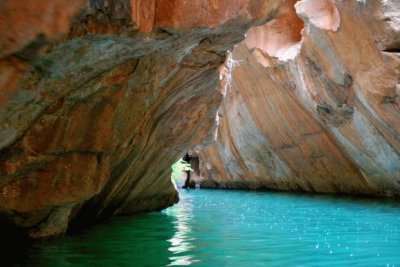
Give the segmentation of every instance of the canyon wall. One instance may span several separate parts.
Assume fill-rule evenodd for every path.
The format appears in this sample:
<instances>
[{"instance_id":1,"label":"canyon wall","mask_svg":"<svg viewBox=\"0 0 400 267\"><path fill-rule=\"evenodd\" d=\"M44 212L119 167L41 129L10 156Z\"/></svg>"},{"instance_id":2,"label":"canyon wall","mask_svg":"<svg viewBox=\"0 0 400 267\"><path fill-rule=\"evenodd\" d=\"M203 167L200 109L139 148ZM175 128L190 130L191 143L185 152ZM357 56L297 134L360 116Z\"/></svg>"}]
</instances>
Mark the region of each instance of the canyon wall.
<instances>
[{"instance_id":1,"label":"canyon wall","mask_svg":"<svg viewBox=\"0 0 400 267\"><path fill-rule=\"evenodd\" d=\"M391 196L400 196L400 117L399 106L400 84L400 7L397 0L320 1L268 0L53 0L21 1L3 0L0 5L0 227L10 225L33 239L63 234L69 226L77 227L116 215L163 209L179 200L177 192L170 180L170 165L197 145L196 152L200 160L201 186L206 187L264 189Z\"/></svg>"},{"instance_id":2,"label":"canyon wall","mask_svg":"<svg viewBox=\"0 0 400 267\"><path fill-rule=\"evenodd\" d=\"M52 0L22 1L6 0L0 3L0 223L12 225L33 239L63 234L69 225L78 226L115 215L162 209L178 201L178 195L170 179L170 166L186 151L201 143L212 141L215 128L215 115L223 97L217 86L219 79L219 67L225 60L227 50L242 40L249 27L273 18L283 1L217 0L195 1L163 0Z\"/></svg>"},{"instance_id":3,"label":"canyon wall","mask_svg":"<svg viewBox=\"0 0 400 267\"><path fill-rule=\"evenodd\" d=\"M219 111L219 126L214 144L205 149L198 149L204 179L200 182L202 187L268 189L312 192L353 194L383 196L400 196L400 111L399 106L400 82L400 1L363 1L303 0L299 1L287 1L274 20L249 30L245 41L235 47L232 54L233 58L224 65L222 85L226 88L226 96Z\"/></svg>"}]
</instances>

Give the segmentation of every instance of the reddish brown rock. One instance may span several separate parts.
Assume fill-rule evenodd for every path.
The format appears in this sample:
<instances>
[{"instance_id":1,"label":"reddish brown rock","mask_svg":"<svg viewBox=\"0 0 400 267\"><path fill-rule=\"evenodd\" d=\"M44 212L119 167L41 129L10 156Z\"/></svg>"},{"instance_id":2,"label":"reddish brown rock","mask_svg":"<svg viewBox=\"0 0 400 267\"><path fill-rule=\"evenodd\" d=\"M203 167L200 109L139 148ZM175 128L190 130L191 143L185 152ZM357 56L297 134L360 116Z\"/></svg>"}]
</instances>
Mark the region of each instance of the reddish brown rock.
<instances>
[{"instance_id":1,"label":"reddish brown rock","mask_svg":"<svg viewBox=\"0 0 400 267\"><path fill-rule=\"evenodd\" d=\"M213 145L200 151L204 187L241 188L262 188L312 192L358 194L382 196L400 196L400 118L399 101L400 75L399 32L400 7L396 1L312 1L290 1L291 7L282 8L276 19L262 26L249 30L246 40L235 48L233 55L237 66L232 73L232 81L219 113L218 138ZM301 41L299 37L302 24L296 16L304 21Z\"/></svg>"},{"instance_id":2,"label":"reddish brown rock","mask_svg":"<svg viewBox=\"0 0 400 267\"><path fill-rule=\"evenodd\" d=\"M215 115L223 97L217 88L219 74L218 69L225 59L225 52L242 39L245 32L253 24L258 24L272 17L283 1L251 1L247 0L191 1L94 0L90 1L17 1L7 0L0 3L0 214L3 221L19 227L33 238L52 236L64 233L69 223L79 225L118 214L162 209L178 201L177 193L170 179L170 167L184 152L198 144L212 140L215 126Z\"/></svg>"},{"instance_id":3,"label":"reddish brown rock","mask_svg":"<svg viewBox=\"0 0 400 267\"><path fill-rule=\"evenodd\" d=\"M19 1L3 0L0 5L0 216L2 221L16 226L33 238L48 237L64 233L69 225L77 226L114 215L162 209L178 201L177 193L169 178L171 164L194 146L202 144L200 168L206 177L202 186L240 188L263 188L330 193L364 194L381 196L400 195L400 114L399 109L400 79L400 23L399 6L396 0L376 1L212 0L185 1L165 0ZM226 58L226 51L244 38L244 34L251 25L257 25L248 31L246 40L235 48L232 61L229 56L224 67L219 68ZM215 135L216 114L224 95L225 99L218 113L219 129ZM216 142L204 150L204 145L212 142L216 136ZM217 88L220 74L223 79Z\"/></svg>"}]
</instances>

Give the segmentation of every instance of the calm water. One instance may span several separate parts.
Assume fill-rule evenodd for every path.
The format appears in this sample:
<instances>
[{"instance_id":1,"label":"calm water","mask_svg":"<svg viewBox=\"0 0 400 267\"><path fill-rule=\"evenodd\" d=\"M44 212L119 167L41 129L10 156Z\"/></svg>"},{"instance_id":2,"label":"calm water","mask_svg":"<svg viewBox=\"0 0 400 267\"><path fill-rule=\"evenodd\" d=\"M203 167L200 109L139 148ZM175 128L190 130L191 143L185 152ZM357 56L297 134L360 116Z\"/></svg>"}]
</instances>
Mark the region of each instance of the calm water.
<instances>
[{"instance_id":1,"label":"calm water","mask_svg":"<svg viewBox=\"0 0 400 267\"><path fill-rule=\"evenodd\" d=\"M131 217L117 218L105 224L95 226L82 232L57 240L38 243L28 250L21 266L163 266L171 265L220 266L384 266L400 266L400 204L384 202L298 195L233 191L191 190L181 192L181 203L161 212Z\"/></svg>"}]
</instances>

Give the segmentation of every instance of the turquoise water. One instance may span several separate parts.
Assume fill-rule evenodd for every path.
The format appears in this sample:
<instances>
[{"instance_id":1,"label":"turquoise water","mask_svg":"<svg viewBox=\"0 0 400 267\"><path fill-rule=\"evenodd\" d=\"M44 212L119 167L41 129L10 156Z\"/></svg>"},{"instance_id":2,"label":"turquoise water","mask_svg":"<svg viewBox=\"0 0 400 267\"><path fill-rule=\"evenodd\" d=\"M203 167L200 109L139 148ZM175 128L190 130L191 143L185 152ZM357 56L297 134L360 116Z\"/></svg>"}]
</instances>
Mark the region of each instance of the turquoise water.
<instances>
[{"instance_id":1,"label":"turquoise water","mask_svg":"<svg viewBox=\"0 0 400 267\"><path fill-rule=\"evenodd\" d=\"M237 191L190 190L181 192L181 203L163 211L131 217L122 217L57 240L41 242L33 245L21 260L21 266L166 266L183 265L208 266L400 266L400 204L393 202L382 202L371 200L356 200L344 198Z\"/></svg>"}]
</instances>

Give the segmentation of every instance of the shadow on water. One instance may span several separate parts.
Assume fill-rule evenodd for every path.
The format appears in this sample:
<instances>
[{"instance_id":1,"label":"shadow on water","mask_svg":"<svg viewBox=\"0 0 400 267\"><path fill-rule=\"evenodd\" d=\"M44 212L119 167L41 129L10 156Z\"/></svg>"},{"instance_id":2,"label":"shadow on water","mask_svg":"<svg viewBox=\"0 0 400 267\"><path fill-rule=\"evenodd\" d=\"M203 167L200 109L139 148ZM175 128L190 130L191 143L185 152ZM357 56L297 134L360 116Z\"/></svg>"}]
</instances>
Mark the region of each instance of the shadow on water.
<instances>
[{"instance_id":1,"label":"shadow on water","mask_svg":"<svg viewBox=\"0 0 400 267\"><path fill-rule=\"evenodd\" d=\"M0 223L0 246L1 250L0 257L1 255L0 262L0 266L13 266L21 262L21 260L28 258L29 250L34 242L28 239L19 231L13 227L5 223Z\"/></svg>"},{"instance_id":2,"label":"shadow on water","mask_svg":"<svg viewBox=\"0 0 400 267\"><path fill-rule=\"evenodd\" d=\"M46 240L33 242L21 239L16 242L4 245L18 244L7 249L5 260L1 259L2 263L7 262L9 266L118 266L148 266L187 265L194 261L190 255L180 256L173 255L190 250L192 246L188 237L191 230L190 225L191 216L189 203L182 209L178 207L172 210L168 210L146 214L140 214L135 216L117 217L111 220L71 234L59 239Z\"/></svg>"},{"instance_id":3,"label":"shadow on water","mask_svg":"<svg viewBox=\"0 0 400 267\"><path fill-rule=\"evenodd\" d=\"M16 266L169 266L173 265L220 266L346 266L350 265L365 266L393 265L400 262L400 203L393 201L381 201L376 199L343 197L324 195L296 194L276 192L209 190L181 190L180 195L181 199L180 203L163 211L127 217L118 217L59 239L36 242L26 246L16 245L7 254L6 259L14 262Z\"/></svg>"},{"instance_id":4,"label":"shadow on water","mask_svg":"<svg viewBox=\"0 0 400 267\"><path fill-rule=\"evenodd\" d=\"M98 266L130 266L134 263L139 262L146 263L141 266L164 266L168 264L170 255L169 250L170 244L168 241L174 236L173 219L163 214L154 213L149 215L140 215L132 217L121 217L105 223L95 226L80 233L73 234L61 239L37 242L31 246L27 257L21 266Z\"/></svg>"}]
</instances>

